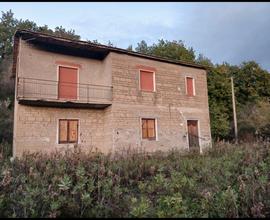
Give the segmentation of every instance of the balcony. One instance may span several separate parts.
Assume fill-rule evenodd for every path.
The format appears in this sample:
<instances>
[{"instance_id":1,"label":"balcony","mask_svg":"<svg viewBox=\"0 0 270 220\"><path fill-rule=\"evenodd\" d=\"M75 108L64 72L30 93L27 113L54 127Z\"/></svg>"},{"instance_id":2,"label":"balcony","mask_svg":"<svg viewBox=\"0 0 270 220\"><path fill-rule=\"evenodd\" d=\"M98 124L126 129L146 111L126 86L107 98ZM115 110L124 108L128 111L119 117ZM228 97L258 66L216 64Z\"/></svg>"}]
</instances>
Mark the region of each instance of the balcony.
<instances>
[{"instance_id":1,"label":"balcony","mask_svg":"<svg viewBox=\"0 0 270 220\"><path fill-rule=\"evenodd\" d=\"M71 108L90 108L103 109L111 105L112 101L112 87L110 86L97 85L76 83L61 83L61 84L57 81L40 79L28 78L19 77L17 84L17 99L20 104L38 106L56 107ZM66 95L61 94L60 89L64 89L66 91ZM73 91L71 95L68 91Z\"/></svg>"}]
</instances>

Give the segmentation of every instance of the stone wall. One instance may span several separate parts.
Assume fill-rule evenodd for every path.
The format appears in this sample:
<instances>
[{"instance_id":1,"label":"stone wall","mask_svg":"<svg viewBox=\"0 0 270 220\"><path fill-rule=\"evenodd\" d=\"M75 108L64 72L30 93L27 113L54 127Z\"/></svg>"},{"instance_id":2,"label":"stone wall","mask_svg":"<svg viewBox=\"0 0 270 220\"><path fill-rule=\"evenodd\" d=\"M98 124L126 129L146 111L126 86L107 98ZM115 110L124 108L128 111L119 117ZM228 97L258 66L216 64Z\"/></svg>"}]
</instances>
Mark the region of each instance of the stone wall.
<instances>
[{"instance_id":1,"label":"stone wall","mask_svg":"<svg viewBox=\"0 0 270 220\"><path fill-rule=\"evenodd\" d=\"M78 137L79 145L85 151L98 149L102 152L104 144L104 110L78 109L68 109L41 107L27 106L16 103L17 112L16 121L16 135L14 138L14 144L16 147L15 155L20 155L26 150L31 152L38 151L44 151L49 152L56 149L73 148L75 144L58 144L58 119L79 119L79 126Z\"/></svg>"},{"instance_id":2,"label":"stone wall","mask_svg":"<svg viewBox=\"0 0 270 220\"><path fill-rule=\"evenodd\" d=\"M113 125L114 129L113 138L115 148L119 150L132 147L139 148L146 151L165 150L176 148L181 150L188 149L187 124L187 119L197 119L199 122L199 132L201 149L211 145L210 123L209 116L206 71L201 69L187 67L134 57L112 53L112 60L113 105L112 107L113 117ZM144 92L139 90L139 70L144 67L151 69L155 68L156 92ZM141 118L156 118L157 122L157 141L142 140L141 136ZM186 94L185 77L190 76L195 79L195 91L196 95L189 98Z\"/></svg>"},{"instance_id":3,"label":"stone wall","mask_svg":"<svg viewBox=\"0 0 270 220\"><path fill-rule=\"evenodd\" d=\"M51 79L56 79L56 61L61 60L81 64L80 82L87 83L113 85L112 105L103 110L41 107L37 107L22 105L15 101L14 134L14 155L21 155L23 151L51 151L64 148L73 148L73 144L58 144L58 119L79 119L79 144L85 150L96 149L105 153L131 148L138 150L153 151L160 150L165 151L175 148L182 150L188 149L187 124L187 119L197 119L199 123L200 149L211 145L210 123L209 118L206 71L202 69L189 67L125 55L111 52L104 61L97 61L89 59L45 52L23 43L20 48L17 66L17 76ZM145 68L155 69L156 92L144 92L139 90L139 70ZM141 133L141 118L155 118L157 122L157 140L143 140ZM186 96L185 76L192 76L195 80L195 90L196 94L193 98Z\"/></svg>"}]
</instances>

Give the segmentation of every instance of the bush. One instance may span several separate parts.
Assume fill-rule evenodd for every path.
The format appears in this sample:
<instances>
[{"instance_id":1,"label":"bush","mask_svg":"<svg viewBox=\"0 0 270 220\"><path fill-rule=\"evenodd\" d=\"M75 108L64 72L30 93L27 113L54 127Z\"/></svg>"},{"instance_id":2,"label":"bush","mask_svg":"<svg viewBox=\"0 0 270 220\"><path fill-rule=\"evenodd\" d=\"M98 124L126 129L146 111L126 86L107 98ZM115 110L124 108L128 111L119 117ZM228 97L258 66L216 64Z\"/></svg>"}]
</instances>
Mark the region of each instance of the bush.
<instances>
[{"instance_id":1,"label":"bush","mask_svg":"<svg viewBox=\"0 0 270 220\"><path fill-rule=\"evenodd\" d=\"M265 143L233 146L227 143L215 144L213 149L203 155L190 154L184 156L175 150L166 155L157 152L151 155L143 154L130 154L126 156L118 155L114 158L100 154L87 154L80 152L67 152L63 154L55 153L49 155L37 153L31 154L24 154L20 159L0 161L0 217L7 217L270 217L270 186L269 181L270 159L269 145Z\"/></svg>"},{"instance_id":2,"label":"bush","mask_svg":"<svg viewBox=\"0 0 270 220\"><path fill-rule=\"evenodd\" d=\"M2 144L0 141L0 160L7 159L12 156L12 145L10 143L6 142L2 142Z\"/></svg>"}]
</instances>

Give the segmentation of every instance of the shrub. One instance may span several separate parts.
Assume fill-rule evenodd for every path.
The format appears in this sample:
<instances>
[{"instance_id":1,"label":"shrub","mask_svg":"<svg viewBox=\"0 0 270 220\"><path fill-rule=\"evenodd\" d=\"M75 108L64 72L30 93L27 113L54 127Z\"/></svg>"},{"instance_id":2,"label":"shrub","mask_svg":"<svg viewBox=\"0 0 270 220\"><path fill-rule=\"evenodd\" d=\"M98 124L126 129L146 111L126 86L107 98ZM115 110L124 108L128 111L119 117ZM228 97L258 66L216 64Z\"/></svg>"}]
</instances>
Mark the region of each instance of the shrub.
<instances>
[{"instance_id":1,"label":"shrub","mask_svg":"<svg viewBox=\"0 0 270 220\"><path fill-rule=\"evenodd\" d=\"M270 217L270 186L269 182L270 158L269 144L265 143L234 145L226 143L219 143L203 155L190 154L184 155L176 151L172 151L165 155L159 151L151 155L145 154L120 154L115 156L98 154L87 154L79 151L75 152L44 154L39 153L25 154L13 161L7 160L0 160L0 217L7 217Z\"/></svg>"}]
</instances>

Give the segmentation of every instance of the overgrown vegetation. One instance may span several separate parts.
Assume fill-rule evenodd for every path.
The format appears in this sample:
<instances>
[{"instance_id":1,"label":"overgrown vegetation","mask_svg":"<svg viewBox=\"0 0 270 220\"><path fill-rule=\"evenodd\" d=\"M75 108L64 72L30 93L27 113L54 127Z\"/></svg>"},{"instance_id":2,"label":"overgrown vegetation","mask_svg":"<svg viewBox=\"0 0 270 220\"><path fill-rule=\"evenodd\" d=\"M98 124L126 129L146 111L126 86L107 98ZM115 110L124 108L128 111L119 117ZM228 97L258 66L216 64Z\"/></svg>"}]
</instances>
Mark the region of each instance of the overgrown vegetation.
<instances>
[{"instance_id":1,"label":"overgrown vegetation","mask_svg":"<svg viewBox=\"0 0 270 220\"><path fill-rule=\"evenodd\" d=\"M152 155L142 154L130 154L126 157L120 154L114 158L97 154L86 154L78 151L74 153L70 152L63 154L55 153L51 155L43 155L39 153L25 155L11 162L7 160L0 160L0 217L7 217L270 217L270 149L269 143L259 143L251 145L232 145L220 143L204 155L180 155L178 151L170 152L166 155L157 152Z\"/></svg>"}]
</instances>

